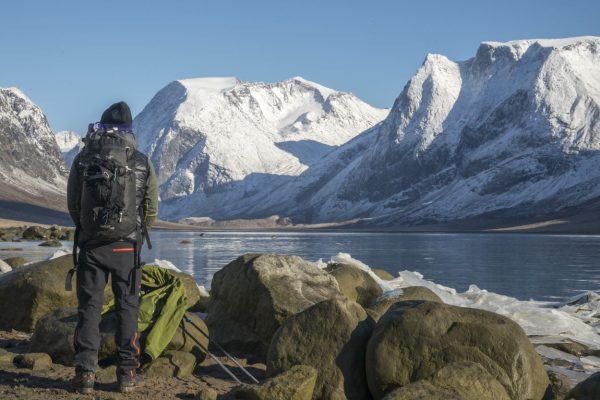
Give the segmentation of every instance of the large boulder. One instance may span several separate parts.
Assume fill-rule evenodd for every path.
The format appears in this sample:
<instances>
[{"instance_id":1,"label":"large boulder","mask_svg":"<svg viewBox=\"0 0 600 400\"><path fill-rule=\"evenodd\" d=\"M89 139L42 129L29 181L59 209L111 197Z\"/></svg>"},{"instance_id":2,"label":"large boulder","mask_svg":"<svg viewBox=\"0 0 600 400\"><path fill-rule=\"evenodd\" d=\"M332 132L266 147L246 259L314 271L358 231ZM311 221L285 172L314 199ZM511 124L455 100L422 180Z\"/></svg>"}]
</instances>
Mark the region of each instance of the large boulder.
<instances>
[{"instance_id":1,"label":"large boulder","mask_svg":"<svg viewBox=\"0 0 600 400\"><path fill-rule=\"evenodd\" d=\"M369 399L369 393L366 381L365 364L365 354L367 343L372 332L374 323L359 304L344 298L337 298L318 303L304 311L289 318L276 333L269 349L267 361L267 376L274 376L290 369L295 365L305 365L314 367L319 372L314 391L313 399Z\"/></svg>"},{"instance_id":2,"label":"large boulder","mask_svg":"<svg viewBox=\"0 0 600 400\"><path fill-rule=\"evenodd\" d=\"M431 290L425 287L417 286L407 287L390 293L380 297L367 307L367 311L377 322L392 305L400 301L419 300L443 303L440 297Z\"/></svg>"},{"instance_id":3,"label":"large boulder","mask_svg":"<svg viewBox=\"0 0 600 400\"><path fill-rule=\"evenodd\" d=\"M46 352L51 356L54 362L69 366L73 366L73 359L75 352L73 344L73 338L77 322L77 310L73 308L62 308L49 313L38 321L31 340L31 350L35 352ZM165 351L178 351L192 354L199 364L207 357L204 349L208 349L208 330L204 322L198 316L187 314L192 318L193 325L185 320L183 330L180 326L166 348ZM117 321L115 312L110 312L102 316L100 325L101 341L98 357L100 364L108 364L114 361L116 354L115 334L117 325ZM201 333L198 328L207 334Z\"/></svg>"},{"instance_id":4,"label":"large boulder","mask_svg":"<svg viewBox=\"0 0 600 400\"><path fill-rule=\"evenodd\" d=\"M365 308L383 294L382 288L372 276L366 271L350 264L336 263L329 263L325 270L330 273L337 281L341 292L349 299L356 302Z\"/></svg>"},{"instance_id":5,"label":"large boulder","mask_svg":"<svg viewBox=\"0 0 600 400\"><path fill-rule=\"evenodd\" d=\"M333 277L314 264L296 256L286 256L270 254L248 254L238 258L216 273L213 278L206 322L210 330L213 339L235 352L254 355L259 359L264 359L271 339L276 331L287 318L304 310L321 301L341 295L337 283Z\"/></svg>"},{"instance_id":6,"label":"large boulder","mask_svg":"<svg viewBox=\"0 0 600 400\"><path fill-rule=\"evenodd\" d=\"M463 308L435 302L413 301L402 301L393 305L379 321L369 342L366 354L367 377L370 390L375 400L380 399L395 388L405 386L417 381L431 378L448 364L463 361L478 363L504 387L510 398L516 400L539 399L543 397L549 382L542 361L523 331L516 323L505 317L483 310Z\"/></svg>"},{"instance_id":7,"label":"large boulder","mask_svg":"<svg viewBox=\"0 0 600 400\"><path fill-rule=\"evenodd\" d=\"M600 372L597 372L585 380L576 385L573 389L569 391L565 398L567 400L596 400L600 399Z\"/></svg>"},{"instance_id":8,"label":"large boulder","mask_svg":"<svg viewBox=\"0 0 600 400\"><path fill-rule=\"evenodd\" d=\"M318 373L316 369L312 367L303 365L296 365L290 369L257 385L246 385L235 392L235 398L245 400L312 400Z\"/></svg>"},{"instance_id":9,"label":"large boulder","mask_svg":"<svg viewBox=\"0 0 600 400\"><path fill-rule=\"evenodd\" d=\"M75 350L73 344L73 339L77 322L77 310L74 308L60 308L44 316L37 322L36 327L31 339L31 350L34 352L43 352L48 353L54 362L69 366L73 366L73 358L75 354ZM114 334L116 327L116 318L113 312L103 317L100 325L101 343L98 356L98 360L102 363L108 362L114 359L116 350Z\"/></svg>"},{"instance_id":10,"label":"large boulder","mask_svg":"<svg viewBox=\"0 0 600 400\"><path fill-rule=\"evenodd\" d=\"M447 365L435 374L431 379L418 381L394 390L384 397L384 400L449 400L453 399L460 400L511 400L503 386L479 364L470 362L460 362Z\"/></svg>"},{"instance_id":11,"label":"large boulder","mask_svg":"<svg viewBox=\"0 0 600 400\"><path fill-rule=\"evenodd\" d=\"M73 307L77 306L76 290L68 292L64 290L66 273L73 267L71 254L53 259L27 265L0 276L0 304L5 304L19 305L12 307L5 307L0 315L0 330L9 330L13 329L22 331L31 332L40 318L53 310L64 307ZM104 295L106 299L113 297L108 284Z\"/></svg>"}]
</instances>

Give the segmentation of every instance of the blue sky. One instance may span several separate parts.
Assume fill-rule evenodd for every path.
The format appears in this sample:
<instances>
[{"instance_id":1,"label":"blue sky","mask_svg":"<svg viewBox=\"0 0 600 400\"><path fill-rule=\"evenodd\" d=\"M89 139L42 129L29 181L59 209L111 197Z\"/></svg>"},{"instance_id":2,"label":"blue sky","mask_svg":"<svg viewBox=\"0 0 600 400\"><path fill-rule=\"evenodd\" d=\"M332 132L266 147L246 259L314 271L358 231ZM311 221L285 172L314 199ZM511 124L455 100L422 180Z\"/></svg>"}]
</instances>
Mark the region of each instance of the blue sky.
<instances>
[{"instance_id":1,"label":"blue sky","mask_svg":"<svg viewBox=\"0 0 600 400\"><path fill-rule=\"evenodd\" d=\"M273 82L299 75L335 89L352 92L373 105L388 108L428 53L441 53L455 60L463 60L473 56L480 42L488 40L504 41L529 38L549 38L600 34L600 1L557 0L503 1L474 0L470 1L379 1L311 1L227 1L80 1L19 1L4 2L0 8L0 87L18 86L43 109L55 131L67 129L83 133L88 122L96 121L107 106L115 101L126 100L136 115L158 90L175 79L205 76L236 76L242 80Z\"/></svg>"}]
</instances>

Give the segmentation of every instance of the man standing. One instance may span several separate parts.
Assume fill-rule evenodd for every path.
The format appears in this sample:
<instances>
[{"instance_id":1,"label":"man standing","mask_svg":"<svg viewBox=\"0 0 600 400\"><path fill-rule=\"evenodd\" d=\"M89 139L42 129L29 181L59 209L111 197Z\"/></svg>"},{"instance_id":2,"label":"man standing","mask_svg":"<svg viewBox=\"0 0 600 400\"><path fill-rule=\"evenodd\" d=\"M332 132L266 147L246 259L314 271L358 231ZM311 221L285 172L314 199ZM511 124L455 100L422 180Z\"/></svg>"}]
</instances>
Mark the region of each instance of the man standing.
<instances>
[{"instance_id":1,"label":"man standing","mask_svg":"<svg viewBox=\"0 0 600 400\"><path fill-rule=\"evenodd\" d=\"M104 298L104 289L111 275L118 326L115 335L118 354L117 377L120 391L128 392L133 390L137 382L136 370L139 366L138 359L140 354L137 324L141 275L140 269L140 252L144 238L149 239L147 231L157 215L158 198L155 171L148 157L137 150L130 109L126 103L120 102L112 105L104 112L99 123L90 124L85 140L85 146L75 158L69 175L67 192L69 212L77 228L74 251L77 275L78 321L74 337L76 374L72 382L74 390L83 393L93 393L100 341L99 325ZM75 254L78 246L81 250L79 258ZM68 276L67 287L71 283Z\"/></svg>"}]
</instances>

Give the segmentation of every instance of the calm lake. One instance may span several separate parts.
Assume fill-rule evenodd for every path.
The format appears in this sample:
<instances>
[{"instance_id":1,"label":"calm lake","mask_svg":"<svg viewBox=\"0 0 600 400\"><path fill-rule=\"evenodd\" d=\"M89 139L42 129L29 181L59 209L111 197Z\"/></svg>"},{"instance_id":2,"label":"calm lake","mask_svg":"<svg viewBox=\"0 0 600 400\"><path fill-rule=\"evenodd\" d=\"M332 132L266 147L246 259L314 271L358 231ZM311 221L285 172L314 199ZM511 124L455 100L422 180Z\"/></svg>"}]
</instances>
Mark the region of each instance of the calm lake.
<instances>
[{"instance_id":1,"label":"calm lake","mask_svg":"<svg viewBox=\"0 0 600 400\"><path fill-rule=\"evenodd\" d=\"M199 283L207 285L215 272L240 255L247 252L266 252L298 255L309 260L328 259L340 252L346 252L370 266L385 269L395 275L402 270L418 271L428 279L464 292L471 283L483 289L523 299L550 300L565 299L583 291L600 289L600 236L568 235L557 236L524 234L434 234L412 233L306 233L208 232L201 236L197 233L160 231L152 234L154 250L145 250L144 259L149 261L157 258L170 260L182 270L193 274ZM183 239L191 240L192 244L179 244Z\"/></svg>"},{"instance_id":2,"label":"calm lake","mask_svg":"<svg viewBox=\"0 0 600 400\"><path fill-rule=\"evenodd\" d=\"M240 255L249 252L265 252L298 255L308 260L328 259L340 252L348 253L370 266L385 269L395 275L402 270L418 271L427 279L464 291L473 283L483 289L527 300L562 300L586 290L600 290L600 236L578 235L489 234L366 233L342 233L320 232L301 233L263 232L207 232L202 236L196 232L156 231L152 233L153 250L144 249L143 259L148 262L156 258L170 260L183 271L193 274L199 283L208 286L215 272ZM23 247L21 253L35 259L55 250L41 248L32 243L0 243L0 258L18 254L1 249L9 247ZM181 240L190 240L192 244L181 244ZM64 242L65 247L71 247L71 242Z\"/></svg>"}]
</instances>

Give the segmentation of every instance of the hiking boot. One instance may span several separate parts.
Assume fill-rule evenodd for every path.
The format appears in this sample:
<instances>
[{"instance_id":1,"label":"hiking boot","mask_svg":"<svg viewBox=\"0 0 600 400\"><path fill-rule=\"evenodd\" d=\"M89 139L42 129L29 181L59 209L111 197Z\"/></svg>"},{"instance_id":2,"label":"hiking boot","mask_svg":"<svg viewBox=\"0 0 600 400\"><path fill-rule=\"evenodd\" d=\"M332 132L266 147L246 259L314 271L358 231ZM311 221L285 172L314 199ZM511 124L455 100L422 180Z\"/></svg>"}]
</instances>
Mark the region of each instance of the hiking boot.
<instances>
[{"instance_id":1,"label":"hiking boot","mask_svg":"<svg viewBox=\"0 0 600 400\"><path fill-rule=\"evenodd\" d=\"M95 372L81 371L76 373L71 382L73 390L79 393L84 394L89 394L93 393L95 380Z\"/></svg>"},{"instance_id":2,"label":"hiking boot","mask_svg":"<svg viewBox=\"0 0 600 400\"><path fill-rule=\"evenodd\" d=\"M122 393L129 393L133 391L141 382L141 378L134 369L131 369L123 372L126 372L117 376L119 391Z\"/></svg>"}]
</instances>

